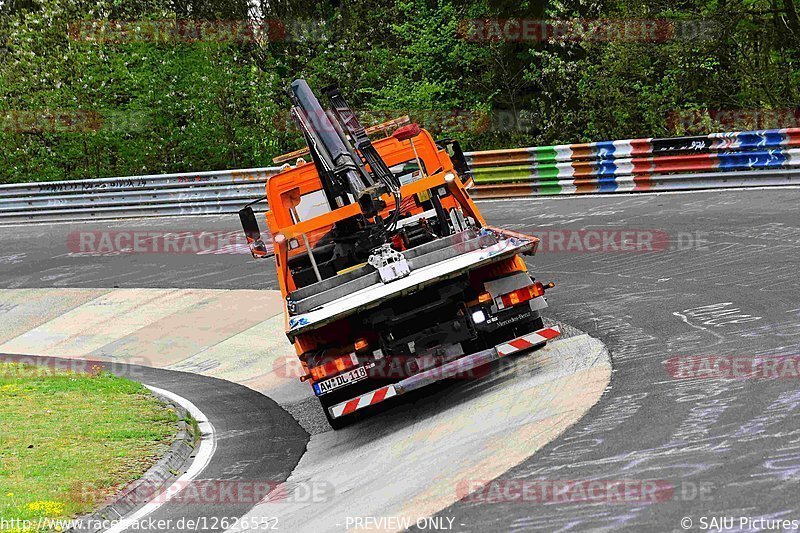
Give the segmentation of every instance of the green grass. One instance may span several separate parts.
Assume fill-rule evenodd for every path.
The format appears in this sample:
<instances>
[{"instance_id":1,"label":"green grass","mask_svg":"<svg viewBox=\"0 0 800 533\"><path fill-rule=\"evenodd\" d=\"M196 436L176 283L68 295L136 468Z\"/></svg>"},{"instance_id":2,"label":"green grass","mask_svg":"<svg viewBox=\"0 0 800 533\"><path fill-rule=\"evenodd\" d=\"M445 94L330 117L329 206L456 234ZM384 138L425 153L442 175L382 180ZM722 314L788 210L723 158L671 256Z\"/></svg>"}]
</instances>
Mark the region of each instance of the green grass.
<instances>
[{"instance_id":1,"label":"green grass","mask_svg":"<svg viewBox=\"0 0 800 533\"><path fill-rule=\"evenodd\" d=\"M106 373L86 374L46 371L14 363L0 363L0 518L9 519L66 518L93 511L126 484L140 477L165 452L177 430L177 416L157 399L141 384Z\"/></svg>"}]
</instances>

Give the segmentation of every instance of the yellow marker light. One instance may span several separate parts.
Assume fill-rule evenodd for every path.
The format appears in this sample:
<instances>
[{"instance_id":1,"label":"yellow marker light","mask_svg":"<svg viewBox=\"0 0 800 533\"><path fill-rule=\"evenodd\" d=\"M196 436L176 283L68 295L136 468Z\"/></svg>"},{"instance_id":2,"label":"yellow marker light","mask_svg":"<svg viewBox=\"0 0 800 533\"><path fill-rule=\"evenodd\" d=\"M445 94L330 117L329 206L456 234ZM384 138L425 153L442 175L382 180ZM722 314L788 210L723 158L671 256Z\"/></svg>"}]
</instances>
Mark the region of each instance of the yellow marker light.
<instances>
[{"instance_id":1,"label":"yellow marker light","mask_svg":"<svg viewBox=\"0 0 800 533\"><path fill-rule=\"evenodd\" d=\"M364 338L356 340L356 341L354 345L354 349L357 351L362 350L368 347L368 343Z\"/></svg>"}]
</instances>

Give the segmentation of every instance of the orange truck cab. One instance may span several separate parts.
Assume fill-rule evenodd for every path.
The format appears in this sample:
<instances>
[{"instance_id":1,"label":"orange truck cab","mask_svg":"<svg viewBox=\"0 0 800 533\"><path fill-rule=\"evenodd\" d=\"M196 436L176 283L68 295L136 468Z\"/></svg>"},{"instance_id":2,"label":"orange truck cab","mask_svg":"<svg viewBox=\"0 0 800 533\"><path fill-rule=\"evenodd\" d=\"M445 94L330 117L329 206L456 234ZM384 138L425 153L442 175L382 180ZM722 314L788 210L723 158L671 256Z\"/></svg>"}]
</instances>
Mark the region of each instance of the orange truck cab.
<instances>
[{"instance_id":1,"label":"orange truck cab","mask_svg":"<svg viewBox=\"0 0 800 533\"><path fill-rule=\"evenodd\" d=\"M531 277L521 256L535 254L537 238L488 226L468 192L471 176L463 154L455 141L437 141L425 130L411 124L373 142L333 87L326 90L333 109L323 109L303 79L294 81L289 90L293 112L310 148L290 155L298 159L267 180L268 221L279 286L285 299L286 335L293 344L309 382L334 430L354 420L354 414L381 402L443 379L476 377L491 361L541 345L559 334L557 327L545 328L540 313L547 305L543 294L548 287ZM249 205L239 213L254 258L269 256L254 213Z\"/></svg>"}]
</instances>

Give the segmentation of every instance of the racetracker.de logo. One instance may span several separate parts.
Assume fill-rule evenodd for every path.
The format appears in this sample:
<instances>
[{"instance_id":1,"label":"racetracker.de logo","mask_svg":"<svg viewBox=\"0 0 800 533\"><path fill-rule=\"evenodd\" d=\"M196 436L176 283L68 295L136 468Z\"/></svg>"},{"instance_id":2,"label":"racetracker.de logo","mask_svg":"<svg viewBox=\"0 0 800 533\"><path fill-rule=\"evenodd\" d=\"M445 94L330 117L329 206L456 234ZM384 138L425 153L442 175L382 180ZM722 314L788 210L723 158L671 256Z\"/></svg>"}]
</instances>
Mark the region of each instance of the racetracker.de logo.
<instances>
[{"instance_id":1,"label":"racetracker.de logo","mask_svg":"<svg viewBox=\"0 0 800 533\"><path fill-rule=\"evenodd\" d=\"M38 110L16 110L0 111L0 131L19 133L81 133L99 131L104 124L104 117L99 112L91 110L73 110L63 109L57 110L42 109Z\"/></svg>"},{"instance_id":2,"label":"racetracker.de logo","mask_svg":"<svg viewBox=\"0 0 800 533\"><path fill-rule=\"evenodd\" d=\"M800 127L800 108L786 108L776 109L754 108L752 109L712 109L690 110L678 110L670 112L667 117L668 128L679 132L696 133L703 133L712 130L734 131L791 128Z\"/></svg>"},{"instance_id":3,"label":"racetracker.de logo","mask_svg":"<svg viewBox=\"0 0 800 533\"><path fill-rule=\"evenodd\" d=\"M335 488L331 483L323 481L294 483L271 480L234 480L197 479L185 481L179 480L165 487L158 481L141 480L132 485L123 493L115 497L115 502L125 502L130 504L153 503L164 503L168 501L172 503L205 505L220 504L240 504L255 505L263 501L278 503L320 503L330 501L335 495ZM96 504L108 497L107 488L100 488L90 484L80 483L72 487L71 495L78 501Z\"/></svg>"},{"instance_id":4,"label":"racetracker.de logo","mask_svg":"<svg viewBox=\"0 0 800 533\"><path fill-rule=\"evenodd\" d=\"M70 253L85 255L149 254L250 254L249 247L242 231L183 231L117 230L115 231L75 231L68 234L67 247ZM264 240L269 243L267 248L271 248L269 236L265 234Z\"/></svg>"},{"instance_id":5,"label":"racetracker.de logo","mask_svg":"<svg viewBox=\"0 0 800 533\"><path fill-rule=\"evenodd\" d=\"M486 365L474 368L470 368L465 364L461 366L457 363L453 366L446 369L441 366L437 366L439 358L432 355L394 355L390 357L381 358L365 367L368 377L375 379L387 379L398 381L412 376L423 370L428 371L428 375L440 379L467 380L484 378L492 370ZM304 377L308 374L304 369L300 360L295 356L284 356L274 359L272 366L273 372L277 377L287 379L299 379Z\"/></svg>"},{"instance_id":6,"label":"racetracker.de logo","mask_svg":"<svg viewBox=\"0 0 800 533\"><path fill-rule=\"evenodd\" d=\"M123 361L108 361L79 358L61 358L8 354L0 355L0 363L6 363L0 372L0 377L8 378L29 377L45 377L68 373L96 375L104 371L123 377L142 379L142 366L152 366L150 360L144 357L138 356L127 358Z\"/></svg>"},{"instance_id":7,"label":"racetracker.de logo","mask_svg":"<svg viewBox=\"0 0 800 533\"><path fill-rule=\"evenodd\" d=\"M69 23L68 34L71 40L81 42L104 43L116 44L154 42L161 43L192 43L196 42L217 43L232 43L288 40L287 28L283 21L275 20L265 20L258 22L247 20L222 20L165 19L161 20L85 20Z\"/></svg>"},{"instance_id":8,"label":"racetracker.de logo","mask_svg":"<svg viewBox=\"0 0 800 533\"><path fill-rule=\"evenodd\" d=\"M675 21L664 19L576 19L467 19L459 22L458 32L462 39L471 42L651 42L664 42L676 40L687 40L708 39L712 37L716 26L711 20Z\"/></svg>"},{"instance_id":9,"label":"racetracker.de logo","mask_svg":"<svg viewBox=\"0 0 800 533\"><path fill-rule=\"evenodd\" d=\"M710 356L684 356L672 357L665 362L666 371L673 379L721 379L732 380L755 379L800 379L800 356L795 355L783 356Z\"/></svg>"},{"instance_id":10,"label":"racetracker.de logo","mask_svg":"<svg viewBox=\"0 0 800 533\"><path fill-rule=\"evenodd\" d=\"M500 479L491 481L479 480L466 480L459 483L456 490L458 498L469 502L492 503L512 502L546 504L573 503L634 504L647 504L667 501L673 498L674 488L672 484L663 480L639 480L631 479L609 480L543 480Z\"/></svg>"},{"instance_id":11,"label":"racetracker.de logo","mask_svg":"<svg viewBox=\"0 0 800 533\"><path fill-rule=\"evenodd\" d=\"M573 230L544 229L542 230L531 230L530 233L540 239L536 253L546 252L553 253L632 252L643 252L666 251L670 249L671 239L668 233L660 230L646 229L607 229Z\"/></svg>"}]
</instances>

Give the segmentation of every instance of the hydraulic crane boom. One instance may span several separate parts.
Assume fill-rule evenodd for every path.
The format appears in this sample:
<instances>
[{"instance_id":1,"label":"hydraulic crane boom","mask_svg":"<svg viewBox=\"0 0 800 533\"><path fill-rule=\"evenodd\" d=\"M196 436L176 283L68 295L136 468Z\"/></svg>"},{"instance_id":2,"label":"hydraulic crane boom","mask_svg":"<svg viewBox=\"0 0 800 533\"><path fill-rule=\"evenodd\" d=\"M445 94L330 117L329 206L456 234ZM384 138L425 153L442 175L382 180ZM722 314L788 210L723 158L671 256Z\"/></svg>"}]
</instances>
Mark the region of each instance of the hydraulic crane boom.
<instances>
[{"instance_id":1,"label":"hydraulic crane boom","mask_svg":"<svg viewBox=\"0 0 800 533\"><path fill-rule=\"evenodd\" d=\"M305 80L297 79L291 83L288 93L293 106L291 111L305 137L313 160L322 179L332 210L352 202L347 195L358 198L364 189L374 185L374 181L365 168L350 144L341 132L341 128L322 107Z\"/></svg>"}]
</instances>

